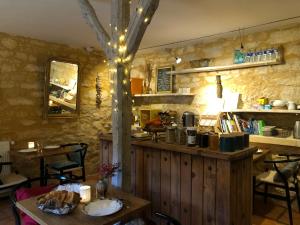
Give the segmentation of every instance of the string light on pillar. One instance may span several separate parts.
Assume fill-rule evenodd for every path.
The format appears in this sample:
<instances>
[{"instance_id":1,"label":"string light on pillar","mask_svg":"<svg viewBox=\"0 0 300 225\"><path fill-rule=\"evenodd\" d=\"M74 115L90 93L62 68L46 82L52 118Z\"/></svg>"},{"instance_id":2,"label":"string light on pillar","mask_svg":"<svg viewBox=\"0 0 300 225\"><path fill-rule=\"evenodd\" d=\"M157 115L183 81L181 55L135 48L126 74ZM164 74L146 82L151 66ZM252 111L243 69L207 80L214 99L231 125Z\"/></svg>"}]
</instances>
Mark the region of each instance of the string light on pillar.
<instances>
[{"instance_id":1,"label":"string light on pillar","mask_svg":"<svg viewBox=\"0 0 300 225\"><path fill-rule=\"evenodd\" d=\"M150 20L149 19L147 16L144 20L144 23L146 23Z\"/></svg>"}]
</instances>

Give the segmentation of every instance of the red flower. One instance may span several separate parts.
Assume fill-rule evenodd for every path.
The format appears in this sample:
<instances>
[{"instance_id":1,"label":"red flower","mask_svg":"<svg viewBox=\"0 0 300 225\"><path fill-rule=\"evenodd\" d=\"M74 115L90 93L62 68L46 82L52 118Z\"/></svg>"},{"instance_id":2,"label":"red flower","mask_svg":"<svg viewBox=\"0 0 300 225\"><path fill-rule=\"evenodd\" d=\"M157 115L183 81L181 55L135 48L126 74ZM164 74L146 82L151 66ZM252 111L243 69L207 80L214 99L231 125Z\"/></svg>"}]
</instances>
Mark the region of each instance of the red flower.
<instances>
[{"instance_id":1,"label":"red flower","mask_svg":"<svg viewBox=\"0 0 300 225\"><path fill-rule=\"evenodd\" d=\"M119 171L120 163L113 163L115 164L109 163L103 163L99 168L99 172L102 177L104 178L108 178L114 176L117 171Z\"/></svg>"}]
</instances>

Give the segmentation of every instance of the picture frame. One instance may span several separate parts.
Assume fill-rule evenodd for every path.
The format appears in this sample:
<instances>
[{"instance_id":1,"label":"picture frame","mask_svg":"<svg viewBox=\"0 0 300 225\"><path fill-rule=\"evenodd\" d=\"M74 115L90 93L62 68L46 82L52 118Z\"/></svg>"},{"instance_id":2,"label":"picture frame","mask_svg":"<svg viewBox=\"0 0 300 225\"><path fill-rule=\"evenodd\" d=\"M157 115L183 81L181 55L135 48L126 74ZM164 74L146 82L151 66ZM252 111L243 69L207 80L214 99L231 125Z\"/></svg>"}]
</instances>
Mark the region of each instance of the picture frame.
<instances>
[{"instance_id":1,"label":"picture frame","mask_svg":"<svg viewBox=\"0 0 300 225\"><path fill-rule=\"evenodd\" d=\"M155 83L156 89L156 93L172 93L173 81L173 76L171 73L173 70L173 66L166 66L164 67L158 67L156 71L156 85Z\"/></svg>"}]
</instances>

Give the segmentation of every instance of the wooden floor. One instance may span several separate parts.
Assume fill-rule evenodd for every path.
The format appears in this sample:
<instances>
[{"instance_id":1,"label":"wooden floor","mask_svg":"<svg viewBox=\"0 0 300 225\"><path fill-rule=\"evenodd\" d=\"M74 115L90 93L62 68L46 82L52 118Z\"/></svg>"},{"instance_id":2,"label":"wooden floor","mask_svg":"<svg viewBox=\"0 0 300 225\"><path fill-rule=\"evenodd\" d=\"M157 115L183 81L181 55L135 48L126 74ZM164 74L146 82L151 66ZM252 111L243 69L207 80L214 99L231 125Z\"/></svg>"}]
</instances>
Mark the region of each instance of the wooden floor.
<instances>
[{"instance_id":1,"label":"wooden floor","mask_svg":"<svg viewBox=\"0 0 300 225\"><path fill-rule=\"evenodd\" d=\"M288 219L288 215L286 206L284 202L270 199L266 204L262 201L261 197L256 197L254 202L254 206L253 225L284 225L289 224ZM11 225L15 225L14 220L9 203L8 198L0 198L0 224ZM296 200L293 203L293 207L294 225L300 225L300 214L297 207Z\"/></svg>"}]
</instances>

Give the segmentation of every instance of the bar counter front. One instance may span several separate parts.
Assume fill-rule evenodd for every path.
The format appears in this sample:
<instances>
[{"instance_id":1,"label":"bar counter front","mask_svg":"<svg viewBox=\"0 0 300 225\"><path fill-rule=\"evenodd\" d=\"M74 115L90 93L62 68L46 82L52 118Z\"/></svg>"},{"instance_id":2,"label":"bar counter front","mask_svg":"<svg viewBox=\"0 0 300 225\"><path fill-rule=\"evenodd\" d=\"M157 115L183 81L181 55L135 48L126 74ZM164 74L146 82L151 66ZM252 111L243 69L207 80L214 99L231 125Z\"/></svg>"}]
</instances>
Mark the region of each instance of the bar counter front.
<instances>
[{"instance_id":1,"label":"bar counter front","mask_svg":"<svg viewBox=\"0 0 300 225\"><path fill-rule=\"evenodd\" d=\"M148 216L159 224L159 221L153 216L153 212L163 212L179 220L184 225L252 225L252 161L253 153L257 150L254 146L235 152L226 153L210 150L208 148L190 147L162 142L155 143L150 140L133 140L131 142L131 178L132 192L137 196L151 201L151 208L148 212ZM100 135L101 158L103 163L111 162L112 158L112 139L111 135Z\"/></svg>"}]
</instances>

